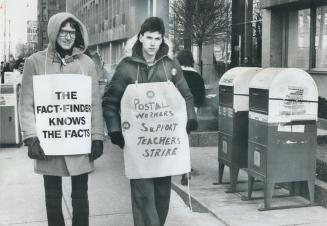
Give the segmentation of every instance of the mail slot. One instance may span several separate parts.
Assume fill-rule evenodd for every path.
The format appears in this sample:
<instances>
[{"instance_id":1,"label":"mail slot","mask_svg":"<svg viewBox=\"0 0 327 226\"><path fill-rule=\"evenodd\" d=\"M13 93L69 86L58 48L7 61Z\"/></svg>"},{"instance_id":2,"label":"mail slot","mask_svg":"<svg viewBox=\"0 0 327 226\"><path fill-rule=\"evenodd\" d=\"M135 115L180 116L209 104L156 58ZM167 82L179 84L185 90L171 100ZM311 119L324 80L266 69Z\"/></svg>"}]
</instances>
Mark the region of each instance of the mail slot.
<instances>
[{"instance_id":1,"label":"mail slot","mask_svg":"<svg viewBox=\"0 0 327 226\"><path fill-rule=\"evenodd\" d=\"M255 67L236 67L226 72L221 78L219 84L219 114L218 145L219 183L222 183L223 174L224 170L224 166L228 166L230 170L230 188L227 192L235 192L236 190L238 173L241 168L247 168L247 146L248 128L249 90L248 86L251 79L262 69Z\"/></svg>"},{"instance_id":2,"label":"mail slot","mask_svg":"<svg viewBox=\"0 0 327 226\"><path fill-rule=\"evenodd\" d=\"M317 123L318 95L316 84L310 75L303 70L291 68L268 68L260 71L251 81L249 85L249 121L248 144L248 173L249 177L248 190L248 198L251 199L254 180L256 177L264 182L264 209L270 209L273 191L276 183L306 181L308 184L309 197L312 204L314 200L315 162Z\"/></svg>"}]
</instances>

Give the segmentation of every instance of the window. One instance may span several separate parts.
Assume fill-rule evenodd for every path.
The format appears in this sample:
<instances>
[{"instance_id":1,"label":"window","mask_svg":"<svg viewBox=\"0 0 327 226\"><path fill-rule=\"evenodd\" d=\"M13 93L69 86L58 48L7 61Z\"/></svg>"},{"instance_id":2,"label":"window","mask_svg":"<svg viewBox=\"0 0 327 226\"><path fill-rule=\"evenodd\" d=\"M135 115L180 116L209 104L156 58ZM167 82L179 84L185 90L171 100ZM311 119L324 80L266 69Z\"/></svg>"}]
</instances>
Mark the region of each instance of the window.
<instances>
[{"instance_id":1,"label":"window","mask_svg":"<svg viewBox=\"0 0 327 226\"><path fill-rule=\"evenodd\" d=\"M309 69L310 42L310 9L291 11L289 14L289 22L288 26L289 30L288 41L288 67L294 67L306 69Z\"/></svg>"},{"instance_id":2,"label":"window","mask_svg":"<svg viewBox=\"0 0 327 226\"><path fill-rule=\"evenodd\" d=\"M287 29L288 27L287 46L287 66L301 68L307 70L320 70L327 71L327 5L322 6L313 6L309 8L289 11L288 16Z\"/></svg>"},{"instance_id":3,"label":"window","mask_svg":"<svg viewBox=\"0 0 327 226\"><path fill-rule=\"evenodd\" d=\"M315 67L318 69L327 69L327 6L322 6L324 7L317 7L316 25L315 46Z\"/></svg>"}]
</instances>

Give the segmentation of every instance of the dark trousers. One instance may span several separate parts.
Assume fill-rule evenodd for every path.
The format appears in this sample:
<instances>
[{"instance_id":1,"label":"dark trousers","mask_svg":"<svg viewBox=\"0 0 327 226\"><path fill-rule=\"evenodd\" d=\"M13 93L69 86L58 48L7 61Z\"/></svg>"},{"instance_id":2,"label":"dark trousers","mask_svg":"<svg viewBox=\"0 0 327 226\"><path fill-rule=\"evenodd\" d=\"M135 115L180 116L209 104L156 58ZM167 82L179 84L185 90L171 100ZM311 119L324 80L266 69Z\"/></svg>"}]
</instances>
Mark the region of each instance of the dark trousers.
<instances>
[{"instance_id":1,"label":"dark trousers","mask_svg":"<svg viewBox=\"0 0 327 226\"><path fill-rule=\"evenodd\" d=\"M48 224L50 226L65 226L65 224L62 209L62 177L58 176L52 176L44 175L44 181L45 195ZM72 226L89 226L89 206L87 190L88 190L88 174L83 174L81 175L71 177L72 191L71 193L73 213Z\"/></svg>"},{"instance_id":2,"label":"dark trousers","mask_svg":"<svg viewBox=\"0 0 327 226\"><path fill-rule=\"evenodd\" d=\"M134 223L134 226L163 226L166 220L169 208L170 197L171 187L171 176L167 177L156 178L142 179L130 179L131 191L132 207Z\"/></svg>"}]
</instances>

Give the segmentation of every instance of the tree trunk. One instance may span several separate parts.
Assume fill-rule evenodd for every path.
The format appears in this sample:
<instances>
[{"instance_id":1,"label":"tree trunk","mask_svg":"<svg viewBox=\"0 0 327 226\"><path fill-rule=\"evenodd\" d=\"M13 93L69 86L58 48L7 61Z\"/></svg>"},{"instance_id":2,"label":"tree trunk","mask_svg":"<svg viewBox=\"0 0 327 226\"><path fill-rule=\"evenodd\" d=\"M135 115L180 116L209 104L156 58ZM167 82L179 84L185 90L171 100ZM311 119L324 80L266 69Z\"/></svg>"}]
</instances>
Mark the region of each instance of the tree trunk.
<instances>
[{"instance_id":1,"label":"tree trunk","mask_svg":"<svg viewBox=\"0 0 327 226\"><path fill-rule=\"evenodd\" d=\"M202 43L199 43L198 46L198 62L201 76L203 77L203 69L202 54Z\"/></svg>"},{"instance_id":2,"label":"tree trunk","mask_svg":"<svg viewBox=\"0 0 327 226\"><path fill-rule=\"evenodd\" d=\"M194 0L185 0L185 16L184 33L183 37L184 41L184 49L189 50L191 51L192 43L193 24L194 5Z\"/></svg>"}]
</instances>

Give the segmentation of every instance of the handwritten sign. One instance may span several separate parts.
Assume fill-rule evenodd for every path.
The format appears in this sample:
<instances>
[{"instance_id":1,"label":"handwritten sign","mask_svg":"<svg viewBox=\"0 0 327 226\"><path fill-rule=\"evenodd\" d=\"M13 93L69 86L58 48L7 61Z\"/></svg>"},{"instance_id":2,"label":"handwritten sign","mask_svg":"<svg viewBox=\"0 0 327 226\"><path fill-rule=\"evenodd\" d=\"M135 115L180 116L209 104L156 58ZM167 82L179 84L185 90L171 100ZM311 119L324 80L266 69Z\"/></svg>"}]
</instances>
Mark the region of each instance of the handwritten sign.
<instances>
[{"instance_id":1,"label":"handwritten sign","mask_svg":"<svg viewBox=\"0 0 327 226\"><path fill-rule=\"evenodd\" d=\"M34 103L37 134L41 145L46 155L70 155L90 153L91 145L91 113L92 109L91 100L91 78L83 75L76 75L67 74L63 75L42 75L33 77Z\"/></svg>"},{"instance_id":2,"label":"handwritten sign","mask_svg":"<svg viewBox=\"0 0 327 226\"><path fill-rule=\"evenodd\" d=\"M318 105L317 101L307 101L310 96L308 95L309 91L307 87L291 86L285 86L280 88L280 96L283 96L282 100L277 98L269 100L269 123L280 122L287 122L299 120L317 120L317 109Z\"/></svg>"},{"instance_id":3,"label":"handwritten sign","mask_svg":"<svg viewBox=\"0 0 327 226\"><path fill-rule=\"evenodd\" d=\"M121 101L121 117L123 134L125 141L124 153L125 169L125 174L129 179L148 178L160 177L181 174L190 172L190 157L188 136L186 131L187 115L185 101L172 82L159 82L157 83L146 83L129 85L125 91Z\"/></svg>"}]
</instances>

